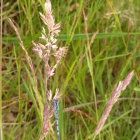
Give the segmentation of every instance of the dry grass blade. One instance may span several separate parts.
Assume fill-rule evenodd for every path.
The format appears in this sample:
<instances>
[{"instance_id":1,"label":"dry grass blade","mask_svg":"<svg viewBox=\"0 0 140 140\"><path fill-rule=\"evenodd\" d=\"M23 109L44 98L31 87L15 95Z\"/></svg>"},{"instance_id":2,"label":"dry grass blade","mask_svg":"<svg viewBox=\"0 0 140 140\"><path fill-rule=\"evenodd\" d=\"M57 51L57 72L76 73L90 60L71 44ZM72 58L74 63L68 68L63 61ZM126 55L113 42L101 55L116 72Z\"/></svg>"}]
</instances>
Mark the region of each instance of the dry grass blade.
<instances>
[{"instance_id":1,"label":"dry grass blade","mask_svg":"<svg viewBox=\"0 0 140 140\"><path fill-rule=\"evenodd\" d=\"M87 40L88 44L89 43L89 39L87 26L87 18L84 10L83 9L84 22L85 31Z\"/></svg>"},{"instance_id":2,"label":"dry grass blade","mask_svg":"<svg viewBox=\"0 0 140 140\"><path fill-rule=\"evenodd\" d=\"M108 101L105 109L97 126L96 131L96 135L98 135L101 131L105 123L105 122L107 119L111 110L112 110L113 105L116 103L121 93L121 91L124 91L129 84L133 76L134 72L133 70L132 72L130 72L126 78L124 80L119 82L119 84L116 84L114 87L114 89L109 100Z\"/></svg>"},{"instance_id":3,"label":"dry grass blade","mask_svg":"<svg viewBox=\"0 0 140 140\"><path fill-rule=\"evenodd\" d=\"M95 120L94 121L92 117L91 117L86 113L80 110L79 110L72 108L65 108L64 111L65 112L71 111L77 113L79 113L87 118L95 124L97 124Z\"/></svg>"},{"instance_id":4,"label":"dry grass blade","mask_svg":"<svg viewBox=\"0 0 140 140\"><path fill-rule=\"evenodd\" d=\"M87 55L87 61L89 68L92 81L92 86L94 94L95 105L94 103L96 112L96 118L98 122L98 117L97 102L95 88L94 78L93 71L93 62L91 50L91 45L93 44L96 34L97 36L98 31L95 32L92 37L90 41L89 38L88 32L87 21L87 17L85 13L84 8L83 10L84 24L85 30L87 41L86 53Z\"/></svg>"}]
</instances>

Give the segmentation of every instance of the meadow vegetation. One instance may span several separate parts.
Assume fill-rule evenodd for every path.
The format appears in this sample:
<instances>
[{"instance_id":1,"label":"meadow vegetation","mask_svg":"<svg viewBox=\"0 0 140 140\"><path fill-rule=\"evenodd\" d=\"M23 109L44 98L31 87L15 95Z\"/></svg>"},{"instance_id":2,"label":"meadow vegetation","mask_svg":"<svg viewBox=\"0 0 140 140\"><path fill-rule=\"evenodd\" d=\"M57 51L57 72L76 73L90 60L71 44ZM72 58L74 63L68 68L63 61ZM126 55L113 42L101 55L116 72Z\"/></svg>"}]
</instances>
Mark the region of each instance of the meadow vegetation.
<instances>
[{"instance_id":1,"label":"meadow vegetation","mask_svg":"<svg viewBox=\"0 0 140 140\"><path fill-rule=\"evenodd\" d=\"M127 76L130 71L134 70L134 75L130 84L122 93L118 101L113 107L105 124L102 131L95 139L104 140L140 140L140 63L140 8L140 0L124 0L120 1L112 0L51 0L53 13L56 23L61 22L61 31L57 37L58 43L57 45L61 47L66 46L68 51L65 57L57 68L55 74L48 82L48 86L54 96L56 88L59 88L59 91L62 95L59 105L59 120L60 136L62 140L87 140L93 139L98 122L105 108L106 104L110 97L116 83L123 80ZM3 42L2 67L3 73L2 80L3 84L2 107L3 129L3 140L38 140L42 130L42 122L41 117L46 95L45 92L45 81L43 80L45 75L45 68L43 63L33 51L32 39L36 42L41 35L43 22L40 18L39 12L45 13L44 5L45 0L9 0L3 2ZM27 57L21 47L14 31L9 22L9 17L13 20L23 41L24 46L32 59L36 76L38 81L39 102L41 103L41 111L39 110L38 103L36 99L34 78L30 69L30 67L26 59ZM54 124L46 137L46 140L55 140L56 138L55 125ZM87 29L89 39L91 39L94 33L97 33L94 41L89 48L87 34L85 31L85 23L84 12L86 17ZM55 117L51 119L54 121Z\"/></svg>"}]
</instances>

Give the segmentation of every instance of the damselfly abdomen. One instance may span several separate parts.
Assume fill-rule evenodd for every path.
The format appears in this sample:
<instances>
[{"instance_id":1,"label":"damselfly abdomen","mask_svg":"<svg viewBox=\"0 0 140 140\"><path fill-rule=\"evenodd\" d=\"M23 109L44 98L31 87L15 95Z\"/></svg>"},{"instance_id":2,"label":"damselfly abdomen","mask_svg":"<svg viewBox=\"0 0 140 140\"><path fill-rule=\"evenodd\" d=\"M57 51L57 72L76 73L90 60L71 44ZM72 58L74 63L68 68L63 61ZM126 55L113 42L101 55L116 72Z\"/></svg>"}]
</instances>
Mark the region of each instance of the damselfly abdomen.
<instances>
[{"instance_id":1,"label":"damselfly abdomen","mask_svg":"<svg viewBox=\"0 0 140 140\"><path fill-rule=\"evenodd\" d=\"M58 100L53 100L55 110L56 114L56 128L57 136L57 140L60 140L59 125L58 112Z\"/></svg>"}]
</instances>

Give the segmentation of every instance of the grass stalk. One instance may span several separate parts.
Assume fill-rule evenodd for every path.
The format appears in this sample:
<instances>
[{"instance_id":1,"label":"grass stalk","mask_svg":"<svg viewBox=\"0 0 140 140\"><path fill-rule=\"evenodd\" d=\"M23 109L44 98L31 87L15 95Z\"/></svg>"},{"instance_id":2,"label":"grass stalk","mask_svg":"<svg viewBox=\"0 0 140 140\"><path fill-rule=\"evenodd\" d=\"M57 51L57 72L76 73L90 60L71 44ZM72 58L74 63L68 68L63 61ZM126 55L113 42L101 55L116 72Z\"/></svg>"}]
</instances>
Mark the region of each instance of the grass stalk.
<instances>
[{"instance_id":1,"label":"grass stalk","mask_svg":"<svg viewBox=\"0 0 140 140\"><path fill-rule=\"evenodd\" d=\"M3 136L1 135L3 135L2 132L2 31L3 19L2 15L3 11L3 0L1 0L1 11L0 20L1 18L0 25L0 139L3 140Z\"/></svg>"}]
</instances>

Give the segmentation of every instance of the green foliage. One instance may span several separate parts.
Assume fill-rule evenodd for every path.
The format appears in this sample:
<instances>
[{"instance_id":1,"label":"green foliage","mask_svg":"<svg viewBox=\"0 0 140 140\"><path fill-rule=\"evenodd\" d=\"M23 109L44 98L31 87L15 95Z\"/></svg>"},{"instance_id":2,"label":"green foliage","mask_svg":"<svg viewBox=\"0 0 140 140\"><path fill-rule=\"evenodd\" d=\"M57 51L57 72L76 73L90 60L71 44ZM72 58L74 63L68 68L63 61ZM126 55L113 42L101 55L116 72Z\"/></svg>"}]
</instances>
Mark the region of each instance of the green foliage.
<instances>
[{"instance_id":1,"label":"green foliage","mask_svg":"<svg viewBox=\"0 0 140 140\"><path fill-rule=\"evenodd\" d=\"M96 126L96 116L101 116L107 101L111 94L115 83L121 80L133 69L135 70L135 76L126 91L122 93L121 97L117 104L114 106L99 138L95 139L118 140L138 140L140 133L139 125L140 120L139 116L140 112L140 93L139 95L140 88L139 84L140 80L140 52L139 43L140 30L139 26L140 12L139 8L140 4L138 0L134 1L124 0L126 1L106 0L88 0L88 4L86 0L53 0L52 5L53 13L57 22L61 21L62 26L60 35L58 38L60 46L68 46L68 53L57 69L55 77L51 79L49 85L53 92L56 87L59 87L62 94L62 98L59 109L60 134L62 140L78 140L93 139ZM12 0L4 1L3 16L4 21L3 26L3 41L4 45L3 50L3 119L3 134L4 140L13 140L17 139L22 140L38 140L41 131L42 119L35 97L33 78L29 67L25 59L25 55L18 43L17 37L8 22L9 17L15 20L17 26L20 34L24 42L25 47L29 53L33 61L38 81L38 91L40 94L39 98L41 103L44 103L45 91L44 81L41 80L45 73L44 66L32 51L33 46L31 42L32 40L36 40L41 34L42 22L39 16L39 11L43 12L43 7L45 0L22 0L18 1ZM87 45L82 10L84 7L87 17L87 25L90 38L94 32L99 30L99 34L97 35L93 44L91 47L92 62L89 62L89 57L86 52ZM53 129L49 133L46 140L55 140L55 129L53 125ZM65 111L66 107L70 107L74 110L69 111ZM95 107L95 99L94 92L96 96L97 113ZM95 90L93 87L95 84Z\"/></svg>"}]
</instances>

